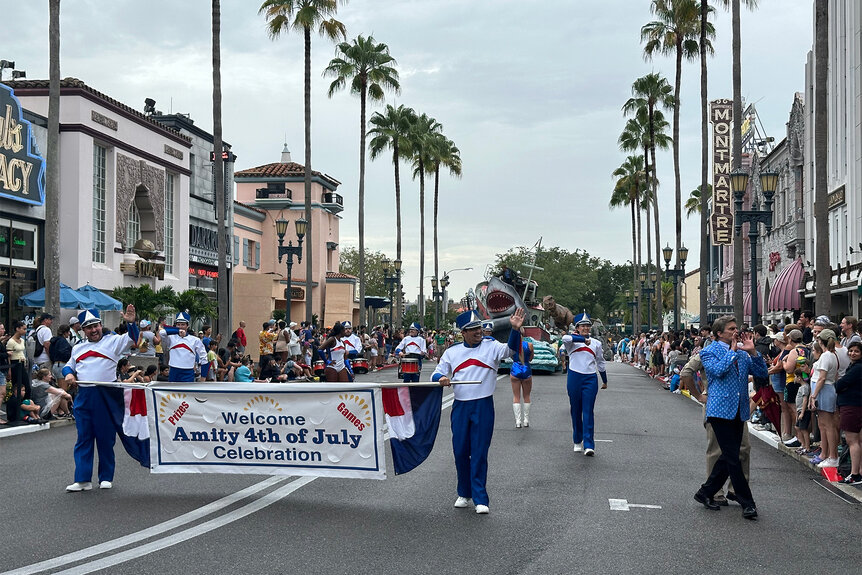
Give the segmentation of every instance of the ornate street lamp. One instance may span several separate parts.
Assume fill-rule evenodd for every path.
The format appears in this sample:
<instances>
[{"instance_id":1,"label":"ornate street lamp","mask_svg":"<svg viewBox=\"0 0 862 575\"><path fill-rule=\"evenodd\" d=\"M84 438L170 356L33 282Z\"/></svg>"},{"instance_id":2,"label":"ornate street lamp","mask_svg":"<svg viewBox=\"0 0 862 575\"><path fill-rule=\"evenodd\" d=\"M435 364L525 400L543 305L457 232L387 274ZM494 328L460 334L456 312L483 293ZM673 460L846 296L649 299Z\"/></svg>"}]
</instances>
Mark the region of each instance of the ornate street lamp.
<instances>
[{"instance_id":1,"label":"ornate street lamp","mask_svg":"<svg viewBox=\"0 0 862 575\"><path fill-rule=\"evenodd\" d=\"M673 250L668 244L662 251L666 267L665 275L672 278L674 287L674 316L673 329L675 332L679 330L679 296L678 298L679 281L685 277L685 264L688 254L688 250L685 246L681 246L679 250L679 265L670 270L669 265L673 254Z\"/></svg>"},{"instance_id":2,"label":"ornate street lamp","mask_svg":"<svg viewBox=\"0 0 862 575\"><path fill-rule=\"evenodd\" d=\"M283 245L284 237L288 228L289 222L283 218L279 218L276 222L276 231L278 238L278 260L280 264L284 255L286 256L287 274L287 287L285 291L286 306L285 321L289 325L291 321L292 275L293 256L297 256L297 263L301 263L302 259L302 243L307 230L307 221L302 218L296 219L295 226L298 242L298 246L293 246L291 239L288 243L288 247ZM311 297L311 294L306 294L306 297Z\"/></svg>"}]
</instances>

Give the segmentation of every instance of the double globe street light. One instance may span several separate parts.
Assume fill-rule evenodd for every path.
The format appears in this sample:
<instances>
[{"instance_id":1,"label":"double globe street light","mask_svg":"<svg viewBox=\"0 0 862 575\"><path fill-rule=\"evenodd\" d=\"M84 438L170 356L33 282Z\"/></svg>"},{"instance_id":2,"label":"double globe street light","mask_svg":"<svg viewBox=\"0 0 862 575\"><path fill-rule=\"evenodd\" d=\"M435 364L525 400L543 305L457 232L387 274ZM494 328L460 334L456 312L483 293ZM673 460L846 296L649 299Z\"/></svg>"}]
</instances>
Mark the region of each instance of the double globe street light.
<instances>
[{"instance_id":1,"label":"double globe street light","mask_svg":"<svg viewBox=\"0 0 862 575\"><path fill-rule=\"evenodd\" d=\"M444 277L438 281L436 277L431 277L432 291L432 295L435 305L435 330L439 330L440 324L440 311L444 295L449 284L448 275L444 275Z\"/></svg>"},{"instance_id":2,"label":"double globe street light","mask_svg":"<svg viewBox=\"0 0 862 575\"><path fill-rule=\"evenodd\" d=\"M285 320L288 326L291 322L292 277L293 256L297 256L297 263L301 263L302 259L302 245L304 236L307 230L307 221L303 218L296 219L295 226L298 243L297 247L293 245L290 239L287 246L283 245L284 237L288 228L289 222L283 218L279 218L275 223L278 240L278 260L280 264L284 255L287 257L287 287L285 291L286 307ZM312 294L304 294L309 298Z\"/></svg>"},{"instance_id":3,"label":"double globe street light","mask_svg":"<svg viewBox=\"0 0 862 575\"><path fill-rule=\"evenodd\" d=\"M730 177L735 206L734 219L735 235L740 237L743 223L749 223L748 235L750 244L750 287L751 317L749 325L753 326L760 323L757 293L757 244L760 233L758 224L763 223L767 234L771 231L773 222L772 206L778 179L778 172L760 172L760 185L765 201L765 210L758 209L761 203L752 189L751 209L743 210L744 195L749 183L749 173L744 170L734 170Z\"/></svg>"},{"instance_id":4,"label":"double globe street light","mask_svg":"<svg viewBox=\"0 0 862 575\"><path fill-rule=\"evenodd\" d=\"M662 251L666 266L665 275L673 279L674 293L674 314L673 329L676 333L679 329L679 281L685 277L685 265L688 254L688 250L683 244L678 251L679 261L679 265L672 269L668 268L673 255L673 249L668 244Z\"/></svg>"},{"instance_id":5,"label":"double globe street light","mask_svg":"<svg viewBox=\"0 0 862 575\"><path fill-rule=\"evenodd\" d=\"M641 284L641 294L646 296L647 308L647 331L652 331L652 295L656 290L655 285L657 281L657 273L653 270L649 275L650 283L646 283L647 279L647 274L644 270L639 273L639 280Z\"/></svg>"}]
</instances>

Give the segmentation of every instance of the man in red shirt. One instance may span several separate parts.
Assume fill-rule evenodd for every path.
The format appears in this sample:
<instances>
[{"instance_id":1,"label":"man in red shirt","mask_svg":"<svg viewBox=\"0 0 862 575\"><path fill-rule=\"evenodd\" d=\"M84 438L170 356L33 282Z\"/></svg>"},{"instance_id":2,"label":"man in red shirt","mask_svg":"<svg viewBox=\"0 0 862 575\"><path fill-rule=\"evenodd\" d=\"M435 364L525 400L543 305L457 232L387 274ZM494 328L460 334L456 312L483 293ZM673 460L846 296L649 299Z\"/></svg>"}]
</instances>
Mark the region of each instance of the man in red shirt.
<instances>
[{"instance_id":1,"label":"man in red shirt","mask_svg":"<svg viewBox=\"0 0 862 575\"><path fill-rule=\"evenodd\" d=\"M246 335L244 331L246 324L244 321L240 321L239 326L232 336L232 338L235 342L236 347L236 351L243 356L247 343Z\"/></svg>"}]
</instances>

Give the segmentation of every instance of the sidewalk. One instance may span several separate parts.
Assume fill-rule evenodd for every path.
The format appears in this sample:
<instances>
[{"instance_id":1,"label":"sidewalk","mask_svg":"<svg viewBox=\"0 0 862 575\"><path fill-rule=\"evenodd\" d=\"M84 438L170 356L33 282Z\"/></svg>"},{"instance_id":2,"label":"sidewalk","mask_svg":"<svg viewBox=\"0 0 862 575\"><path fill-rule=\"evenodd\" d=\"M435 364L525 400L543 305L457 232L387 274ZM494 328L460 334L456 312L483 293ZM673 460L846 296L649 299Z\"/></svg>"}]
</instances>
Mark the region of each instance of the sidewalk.
<instances>
[{"instance_id":1,"label":"sidewalk","mask_svg":"<svg viewBox=\"0 0 862 575\"><path fill-rule=\"evenodd\" d=\"M0 426L0 439L42 431L46 431L54 427L60 427L68 425L74 425L75 421L72 419L61 419L57 420L52 420L46 423L37 425L33 424L23 424L19 425L9 424Z\"/></svg>"}]
</instances>

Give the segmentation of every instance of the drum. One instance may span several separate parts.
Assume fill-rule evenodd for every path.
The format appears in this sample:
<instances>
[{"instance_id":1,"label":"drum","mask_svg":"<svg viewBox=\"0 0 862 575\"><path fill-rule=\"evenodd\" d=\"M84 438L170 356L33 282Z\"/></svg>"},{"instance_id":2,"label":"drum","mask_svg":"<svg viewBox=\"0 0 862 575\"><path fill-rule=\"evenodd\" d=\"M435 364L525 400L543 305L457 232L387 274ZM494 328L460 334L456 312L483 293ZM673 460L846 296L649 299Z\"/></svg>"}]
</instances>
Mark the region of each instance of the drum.
<instances>
[{"instance_id":1,"label":"drum","mask_svg":"<svg viewBox=\"0 0 862 575\"><path fill-rule=\"evenodd\" d=\"M420 374L419 360L414 358L403 358L401 361L401 372L404 374Z\"/></svg>"},{"instance_id":2,"label":"drum","mask_svg":"<svg viewBox=\"0 0 862 575\"><path fill-rule=\"evenodd\" d=\"M363 358L355 358L351 360L352 367L355 373L368 373L369 369L367 359Z\"/></svg>"},{"instance_id":3,"label":"drum","mask_svg":"<svg viewBox=\"0 0 862 575\"><path fill-rule=\"evenodd\" d=\"M323 377L325 372L325 361L321 360L316 360L313 365L313 370L315 375L319 377Z\"/></svg>"}]
</instances>

